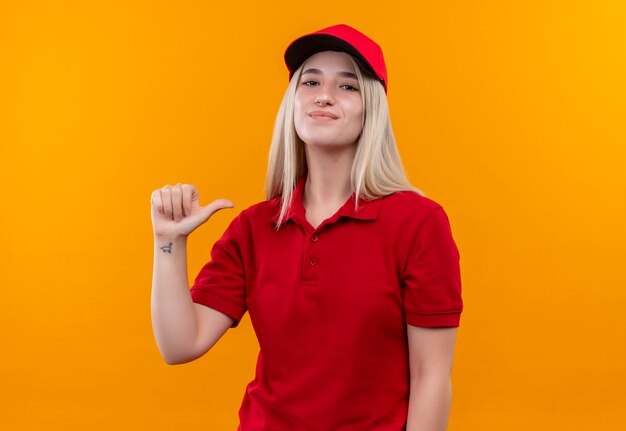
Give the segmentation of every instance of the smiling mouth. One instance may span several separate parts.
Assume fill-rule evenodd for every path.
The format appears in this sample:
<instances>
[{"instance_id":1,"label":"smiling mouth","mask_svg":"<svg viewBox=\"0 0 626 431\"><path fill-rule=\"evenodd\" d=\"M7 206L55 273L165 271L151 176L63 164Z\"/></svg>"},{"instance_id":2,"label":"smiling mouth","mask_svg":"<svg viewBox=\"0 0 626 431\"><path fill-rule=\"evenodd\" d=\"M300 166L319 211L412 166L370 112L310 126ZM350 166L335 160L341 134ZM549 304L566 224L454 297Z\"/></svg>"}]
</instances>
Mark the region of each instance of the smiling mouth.
<instances>
[{"instance_id":1,"label":"smiling mouth","mask_svg":"<svg viewBox=\"0 0 626 431\"><path fill-rule=\"evenodd\" d=\"M339 117L331 112L322 110L315 110L310 112L309 111L309 116L316 119L325 119L329 120L336 119Z\"/></svg>"},{"instance_id":2,"label":"smiling mouth","mask_svg":"<svg viewBox=\"0 0 626 431\"><path fill-rule=\"evenodd\" d=\"M310 117L316 120L323 121L331 121L336 120L336 118L326 115L310 115Z\"/></svg>"}]
</instances>

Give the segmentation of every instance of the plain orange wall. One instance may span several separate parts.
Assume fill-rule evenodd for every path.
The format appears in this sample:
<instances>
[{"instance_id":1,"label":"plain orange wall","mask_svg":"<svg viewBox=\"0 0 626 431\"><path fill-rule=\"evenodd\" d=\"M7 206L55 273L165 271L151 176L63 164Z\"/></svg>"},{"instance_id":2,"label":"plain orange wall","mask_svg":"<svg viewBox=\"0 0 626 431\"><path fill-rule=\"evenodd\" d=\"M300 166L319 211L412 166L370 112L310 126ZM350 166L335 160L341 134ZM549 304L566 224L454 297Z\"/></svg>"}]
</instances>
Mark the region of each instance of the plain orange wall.
<instances>
[{"instance_id":1,"label":"plain orange wall","mask_svg":"<svg viewBox=\"0 0 626 431\"><path fill-rule=\"evenodd\" d=\"M288 79L281 57L287 44L298 35L337 23L350 23L382 44L389 69L389 99L396 138L411 182L447 209L461 257L465 310L460 324L454 370L450 431L623 430L626 405L626 284L625 280L626 202L626 10L623 1L401 1L344 3L157 1L49 2L7 0L0 2L0 350L0 428L7 430L140 429L234 430L245 384L252 379L258 346L248 316L207 355L189 364L169 367L159 355L149 319L153 248L149 201L151 190L181 181L198 185L203 205L218 197L231 199L237 208L221 211L191 236L189 243L189 282L209 258L210 248L236 213L264 198L264 178L273 120Z\"/></svg>"}]
</instances>

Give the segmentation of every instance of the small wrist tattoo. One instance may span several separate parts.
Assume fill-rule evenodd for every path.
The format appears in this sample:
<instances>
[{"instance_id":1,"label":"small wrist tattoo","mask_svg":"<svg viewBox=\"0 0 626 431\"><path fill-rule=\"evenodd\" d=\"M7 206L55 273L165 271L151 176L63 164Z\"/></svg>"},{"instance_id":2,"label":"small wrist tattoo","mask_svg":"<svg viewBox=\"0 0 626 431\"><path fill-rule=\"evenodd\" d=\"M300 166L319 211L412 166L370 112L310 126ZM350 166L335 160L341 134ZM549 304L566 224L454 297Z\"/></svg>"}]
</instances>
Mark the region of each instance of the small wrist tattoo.
<instances>
[{"instance_id":1,"label":"small wrist tattoo","mask_svg":"<svg viewBox=\"0 0 626 431\"><path fill-rule=\"evenodd\" d=\"M166 246L163 246L159 248L165 253L172 253L171 250L172 242L168 242L170 243Z\"/></svg>"}]
</instances>

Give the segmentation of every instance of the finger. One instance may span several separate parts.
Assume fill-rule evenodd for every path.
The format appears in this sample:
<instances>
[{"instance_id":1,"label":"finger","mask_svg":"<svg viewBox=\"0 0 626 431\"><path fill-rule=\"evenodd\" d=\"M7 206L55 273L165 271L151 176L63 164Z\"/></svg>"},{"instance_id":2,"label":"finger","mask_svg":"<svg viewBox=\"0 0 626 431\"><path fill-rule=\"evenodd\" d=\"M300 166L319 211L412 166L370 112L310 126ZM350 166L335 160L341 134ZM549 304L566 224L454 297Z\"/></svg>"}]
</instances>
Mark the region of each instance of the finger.
<instances>
[{"instance_id":1,"label":"finger","mask_svg":"<svg viewBox=\"0 0 626 431\"><path fill-rule=\"evenodd\" d=\"M208 213L209 217L216 212L222 209L227 208L233 208L234 204L230 200L224 199L216 199L205 207Z\"/></svg>"},{"instance_id":2,"label":"finger","mask_svg":"<svg viewBox=\"0 0 626 431\"><path fill-rule=\"evenodd\" d=\"M192 186L192 190L191 199L192 209L195 205L199 206L199 193L196 187L194 186Z\"/></svg>"},{"instance_id":3,"label":"finger","mask_svg":"<svg viewBox=\"0 0 626 431\"><path fill-rule=\"evenodd\" d=\"M183 184L181 188L182 188L182 197L183 215L187 216L191 214L192 197L194 186L190 184Z\"/></svg>"},{"instance_id":4,"label":"finger","mask_svg":"<svg viewBox=\"0 0 626 431\"><path fill-rule=\"evenodd\" d=\"M180 182L171 188L172 203L173 215L175 221L180 221L182 218L182 192Z\"/></svg>"},{"instance_id":5,"label":"finger","mask_svg":"<svg viewBox=\"0 0 626 431\"><path fill-rule=\"evenodd\" d=\"M161 196L163 203L163 212L166 218L170 220L172 219L173 210L172 209L171 186L167 185L161 189Z\"/></svg>"},{"instance_id":6,"label":"finger","mask_svg":"<svg viewBox=\"0 0 626 431\"><path fill-rule=\"evenodd\" d=\"M163 203L161 197L160 190L155 190L152 192L151 199L151 203L152 205L156 210L159 214L163 214Z\"/></svg>"}]
</instances>

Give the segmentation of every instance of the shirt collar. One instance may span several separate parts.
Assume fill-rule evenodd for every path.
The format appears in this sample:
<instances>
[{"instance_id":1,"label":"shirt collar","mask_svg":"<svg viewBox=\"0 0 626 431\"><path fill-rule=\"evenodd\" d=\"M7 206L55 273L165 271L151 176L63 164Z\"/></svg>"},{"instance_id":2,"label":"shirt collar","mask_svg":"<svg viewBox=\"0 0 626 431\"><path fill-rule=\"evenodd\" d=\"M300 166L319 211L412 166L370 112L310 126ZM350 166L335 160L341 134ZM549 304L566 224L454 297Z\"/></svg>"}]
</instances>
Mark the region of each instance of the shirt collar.
<instances>
[{"instance_id":1,"label":"shirt collar","mask_svg":"<svg viewBox=\"0 0 626 431\"><path fill-rule=\"evenodd\" d=\"M370 200L359 199L359 208L355 211L355 193L352 193L346 201L328 221L331 223L336 221L342 216L356 219L367 220L373 220L377 219L382 198ZM305 174L297 180L292 199L292 203L285 216L284 222L291 219L303 223L305 219L305 210L303 206L302 197L307 175ZM281 197L277 198L277 211L280 211ZM278 220L279 214L277 212L272 219L275 224Z\"/></svg>"}]
</instances>

